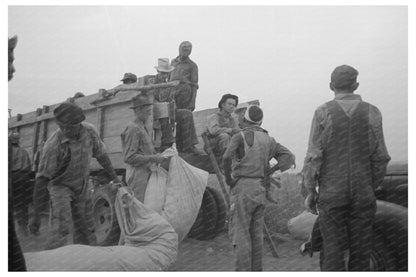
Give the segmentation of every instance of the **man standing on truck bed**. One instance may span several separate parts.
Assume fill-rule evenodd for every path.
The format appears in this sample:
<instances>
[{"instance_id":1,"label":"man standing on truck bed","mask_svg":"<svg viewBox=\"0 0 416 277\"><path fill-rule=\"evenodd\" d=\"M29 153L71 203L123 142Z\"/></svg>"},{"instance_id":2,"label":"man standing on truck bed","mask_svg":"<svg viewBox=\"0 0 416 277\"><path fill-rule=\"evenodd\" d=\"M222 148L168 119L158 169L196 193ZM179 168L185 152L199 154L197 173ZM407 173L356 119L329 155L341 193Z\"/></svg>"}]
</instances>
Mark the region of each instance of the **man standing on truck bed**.
<instances>
[{"instance_id":1,"label":"man standing on truck bed","mask_svg":"<svg viewBox=\"0 0 416 277\"><path fill-rule=\"evenodd\" d=\"M322 271L345 271L342 246L344 242L349 242L349 257L348 270L353 271L369 271L372 231L376 208L376 201L373 190L383 181L387 164L390 159L384 142L381 112L374 106L361 100L360 96L353 92L360 86L357 81L358 71L349 65L342 65L335 68L331 76L330 88L335 94L335 98L317 108L313 118L308 149L305 159L303 171L305 186L309 193L305 201L307 208L316 214L317 185L319 189L318 209L319 213L318 219L323 241L323 250Z\"/></svg>"},{"instance_id":2,"label":"man standing on truck bed","mask_svg":"<svg viewBox=\"0 0 416 277\"><path fill-rule=\"evenodd\" d=\"M146 124L147 120L151 115L153 102L146 94L139 94L132 99L132 107L129 107L134 110L135 117L134 121L128 124L126 128L121 135L124 162L126 163L126 179L127 185L133 189L135 197L140 201L143 202L147 186L147 183L151 173L150 166L154 163L160 164L165 158L160 154L155 151L150 129L148 131Z\"/></svg>"},{"instance_id":3,"label":"man standing on truck bed","mask_svg":"<svg viewBox=\"0 0 416 277\"><path fill-rule=\"evenodd\" d=\"M197 91L199 87L198 84L198 68L196 63L192 61L189 57L192 51L192 45L189 41L185 41L180 44L179 49L179 56L172 60L171 65L175 68L170 74L170 81L179 80L181 83L173 89L176 105L178 109L187 109L194 112Z\"/></svg>"},{"instance_id":4,"label":"man standing on truck bed","mask_svg":"<svg viewBox=\"0 0 416 277\"><path fill-rule=\"evenodd\" d=\"M238 104L238 96L231 94L224 94L218 104L219 111L211 115L207 118L207 130L209 139L216 157L218 157L221 159L231 140L232 136L240 131L237 120L232 116L232 114Z\"/></svg>"},{"instance_id":5,"label":"man standing on truck bed","mask_svg":"<svg viewBox=\"0 0 416 277\"><path fill-rule=\"evenodd\" d=\"M279 167L282 172L293 166L295 162L295 157L291 152L268 135L267 131L260 127L263 117L263 110L259 107L255 105L247 107L242 124L243 130L232 137L231 141L223 157L226 182L231 188L230 227L229 229L233 246L237 257L236 266L237 271L262 271L263 239L264 213L266 201L266 196L269 192L269 188L264 188L264 180L270 159L275 158L278 162ZM232 170L231 168L232 158L235 158Z\"/></svg>"},{"instance_id":6,"label":"man standing on truck bed","mask_svg":"<svg viewBox=\"0 0 416 277\"><path fill-rule=\"evenodd\" d=\"M186 152L202 155L205 153L195 147L198 143L198 139L196 133L193 116L191 111L187 109L181 109L176 107L175 112L175 120L177 124L176 129L176 146L179 152ZM165 58L158 58L158 66L154 66L158 73L155 76L148 79L149 84L157 84L166 83L170 72L174 71L174 67L169 65L169 59ZM170 147L175 140L173 136L173 130L168 118L161 118L159 121L161 126L162 138L162 150ZM149 91L149 93L153 93L155 103L156 102L171 102L174 98L175 88L157 88Z\"/></svg>"},{"instance_id":7,"label":"man standing on truck bed","mask_svg":"<svg viewBox=\"0 0 416 277\"><path fill-rule=\"evenodd\" d=\"M66 102L55 108L54 113L59 128L49 137L44 146L36 178L34 194L34 216L29 228L32 234L38 234L40 223L40 212L45 209L46 186L49 191L51 203L51 219L50 234L46 249L52 249L65 245L70 231L70 222L72 218L74 229L74 244L96 244L96 238L94 232L94 224L92 214L92 208L87 189L91 158L95 157L113 181L119 182L103 143L93 125L84 122L85 116L82 109L74 104Z\"/></svg>"}]
</instances>

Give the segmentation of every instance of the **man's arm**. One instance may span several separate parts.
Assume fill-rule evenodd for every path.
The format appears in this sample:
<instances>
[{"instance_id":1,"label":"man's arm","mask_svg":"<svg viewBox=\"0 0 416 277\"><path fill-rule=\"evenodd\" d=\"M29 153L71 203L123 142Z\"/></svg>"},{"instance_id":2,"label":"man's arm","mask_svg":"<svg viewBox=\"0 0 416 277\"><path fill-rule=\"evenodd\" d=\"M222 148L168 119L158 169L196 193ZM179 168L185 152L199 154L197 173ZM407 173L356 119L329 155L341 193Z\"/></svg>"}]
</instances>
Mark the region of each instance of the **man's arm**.
<instances>
[{"instance_id":1,"label":"man's arm","mask_svg":"<svg viewBox=\"0 0 416 277\"><path fill-rule=\"evenodd\" d=\"M234 156L237 149L242 142L243 144L243 139L241 134L235 134L231 139L230 143L225 152L222 159L223 159L224 173L227 185L228 184L231 188L235 185L233 179L231 175L232 171L231 164L232 166L232 160Z\"/></svg>"},{"instance_id":2,"label":"man's arm","mask_svg":"<svg viewBox=\"0 0 416 277\"><path fill-rule=\"evenodd\" d=\"M323 115L323 111L318 109L315 113L312 121L309 139L307 152L304 161L304 166L302 170L304 181L305 188L311 193L316 193L316 182L322 163L322 157L323 153L322 144L322 133L323 129L320 123Z\"/></svg>"},{"instance_id":3,"label":"man's arm","mask_svg":"<svg viewBox=\"0 0 416 277\"><path fill-rule=\"evenodd\" d=\"M159 163L163 161L163 157L159 154L153 155L146 155L140 152L140 138L138 132L129 126L128 126L121 136L122 141L123 155L124 162L133 166L140 166L145 164L149 162L154 162Z\"/></svg>"},{"instance_id":4,"label":"man's arm","mask_svg":"<svg viewBox=\"0 0 416 277\"><path fill-rule=\"evenodd\" d=\"M199 87L198 82L198 68L196 64L194 64L191 74L191 80L192 97L190 103L190 107L192 112L195 108L197 91Z\"/></svg>"},{"instance_id":5,"label":"man's arm","mask_svg":"<svg viewBox=\"0 0 416 277\"><path fill-rule=\"evenodd\" d=\"M231 134L233 130L232 128L222 127L220 127L220 126L217 113L212 115L207 118L207 129L210 135L216 136L222 133L227 133Z\"/></svg>"},{"instance_id":6,"label":"man's arm","mask_svg":"<svg viewBox=\"0 0 416 277\"><path fill-rule=\"evenodd\" d=\"M374 140L374 148L370 157L371 163L373 186L374 189L378 187L382 184L386 171L387 165L391 158L388 153L385 143L382 125L382 117L381 113L378 109L374 107L374 109L370 110L371 129L370 136L370 140Z\"/></svg>"},{"instance_id":7,"label":"man's arm","mask_svg":"<svg viewBox=\"0 0 416 277\"><path fill-rule=\"evenodd\" d=\"M295 157L291 151L287 148L280 144L275 142L273 138L272 142L274 145L274 153L275 153L273 157L278 161L279 168L282 172L287 170L291 168L291 167L295 165Z\"/></svg>"}]
</instances>

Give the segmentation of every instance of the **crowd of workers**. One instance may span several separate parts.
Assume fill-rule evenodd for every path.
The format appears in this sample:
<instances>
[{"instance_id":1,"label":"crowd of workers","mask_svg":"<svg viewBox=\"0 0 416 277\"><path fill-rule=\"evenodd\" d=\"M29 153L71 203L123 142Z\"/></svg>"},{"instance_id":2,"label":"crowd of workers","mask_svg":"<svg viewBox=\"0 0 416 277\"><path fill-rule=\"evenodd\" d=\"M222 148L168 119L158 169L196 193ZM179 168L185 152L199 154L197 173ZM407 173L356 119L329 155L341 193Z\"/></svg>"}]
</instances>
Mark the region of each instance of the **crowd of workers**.
<instances>
[{"instance_id":1,"label":"crowd of workers","mask_svg":"<svg viewBox=\"0 0 416 277\"><path fill-rule=\"evenodd\" d=\"M376 107L364 101L354 92L358 87L358 71L351 66L343 65L335 68L331 75L330 88L335 94L334 99L322 105L315 111L303 171L304 183L309 192L305 202L306 208L315 213L319 209L319 222L323 237L323 270L345 270L339 239L347 235L350 247L349 270L368 270L371 244L371 225L375 216L375 199L373 190L383 179L389 158L383 136L381 114ZM40 214L48 203L45 199L49 193L51 212L47 250L65 245L73 221L75 243L96 245L90 200L85 196L91 158L97 159L115 184L121 183L105 150L104 144L93 125L87 123L82 109L72 103L64 102L53 111L59 127L48 139L43 148L33 192L34 215L28 223L27 205L23 206L19 191L24 187L30 168L29 156L18 144L18 133L13 133L9 136L12 152L12 184L16 216L18 227L24 233L39 234ZM239 101L238 95L224 94L218 104L218 111L207 118L206 131L218 159L231 192L229 231L236 259L236 270L247 271L262 271L264 209L269 189L263 182L271 159L277 160L280 170L285 171L295 165L295 157L287 148L275 141L261 125L264 118L263 110L258 105L249 105L240 121L232 115ZM169 63L169 59L160 58L156 67L157 74L148 76L148 84L159 84L178 80L180 85L170 88L156 88L133 97L131 107L135 119L127 125L121 136L123 157L126 165L126 184L133 189L136 198L143 202L152 163L160 165L166 158L159 153L175 143L179 151L200 155L205 153L196 147L198 141L192 116L198 87L198 66L189 58L193 45L187 41L180 43L178 56ZM162 142L158 153L146 123L152 112L153 102L164 102L175 101L176 137L169 119L161 119ZM135 84L138 76L127 72L121 81L125 84Z\"/></svg>"}]
</instances>

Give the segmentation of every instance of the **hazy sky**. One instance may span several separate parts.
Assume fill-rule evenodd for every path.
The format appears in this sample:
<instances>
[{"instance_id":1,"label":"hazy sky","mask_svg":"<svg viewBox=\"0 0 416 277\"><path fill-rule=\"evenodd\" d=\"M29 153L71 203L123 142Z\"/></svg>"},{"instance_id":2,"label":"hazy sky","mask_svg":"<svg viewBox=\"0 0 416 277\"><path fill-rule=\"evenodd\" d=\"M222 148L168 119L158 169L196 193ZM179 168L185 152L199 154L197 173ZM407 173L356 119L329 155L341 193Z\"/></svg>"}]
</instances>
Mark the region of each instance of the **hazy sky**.
<instances>
[{"instance_id":1,"label":"hazy sky","mask_svg":"<svg viewBox=\"0 0 416 277\"><path fill-rule=\"evenodd\" d=\"M403 6L284 6L138 7L121 6L117 7L9 6L9 36L17 34L19 38L15 64L17 71L14 78L9 84L9 106L14 114L32 111L39 107L63 101L79 90L88 95L96 93L99 88L110 88L116 86L125 72L132 72L139 76L154 74L158 57L177 57L179 43L187 39L193 43L191 58L199 65L199 89L197 99L197 110L214 107L223 93L234 93L240 96L241 102L258 98L265 113L263 126L280 142L295 153L299 167L303 164L313 113L317 106L334 98L328 84L331 72L337 65L348 64L358 68L360 86L357 93L382 111L386 143L393 160L407 160L408 144L408 39L407 8Z\"/></svg>"}]
</instances>

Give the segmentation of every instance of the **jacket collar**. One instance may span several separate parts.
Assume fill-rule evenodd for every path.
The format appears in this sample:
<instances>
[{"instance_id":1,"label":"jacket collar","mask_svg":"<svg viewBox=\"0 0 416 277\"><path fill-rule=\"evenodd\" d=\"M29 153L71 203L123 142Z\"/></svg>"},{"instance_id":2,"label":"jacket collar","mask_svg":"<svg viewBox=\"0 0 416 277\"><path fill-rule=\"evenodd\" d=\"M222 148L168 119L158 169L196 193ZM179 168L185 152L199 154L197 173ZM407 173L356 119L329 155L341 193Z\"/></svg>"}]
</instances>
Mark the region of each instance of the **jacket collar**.
<instances>
[{"instance_id":1,"label":"jacket collar","mask_svg":"<svg viewBox=\"0 0 416 277\"><path fill-rule=\"evenodd\" d=\"M339 93L335 94L335 100L357 100L362 101L362 99L360 95L352 93Z\"/></svg>"}]
</instances>

